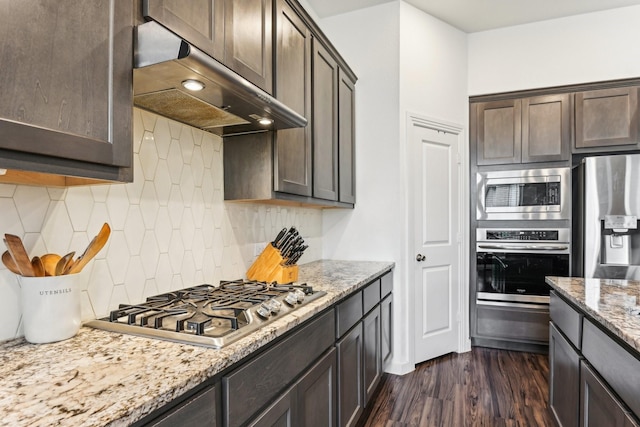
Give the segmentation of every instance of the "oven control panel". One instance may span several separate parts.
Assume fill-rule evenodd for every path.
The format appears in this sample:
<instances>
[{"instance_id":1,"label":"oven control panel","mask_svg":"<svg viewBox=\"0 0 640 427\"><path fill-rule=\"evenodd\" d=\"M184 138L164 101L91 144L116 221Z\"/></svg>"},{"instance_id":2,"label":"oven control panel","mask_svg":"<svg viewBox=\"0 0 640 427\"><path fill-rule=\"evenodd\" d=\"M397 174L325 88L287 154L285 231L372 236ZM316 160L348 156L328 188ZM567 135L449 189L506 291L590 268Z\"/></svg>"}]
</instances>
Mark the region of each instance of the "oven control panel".
<instances>
[{"instance_id":1,"label":"oven control panel","mask_svg":"<svg viewBox=\"0 0 640 427\"><path fill-rule=\"evenodd\" d=\"M511 240L534 241L558 241L558 230L503 230L498 229L494 230L486 230L486 240Z\"/></svg>"},{"instance_id":2,"label":"oven control panel","mask_svg":"<svg viewBox=\"0 0 640 427\"><path fill-rule=\"evenodd\" d=\"M570 228L524 228L520 229L506 228L478 228L476 231L477 242L511 242L516 243L520 242L561 243L566 243L570 242Z\"/></svg>"}]
</instances>

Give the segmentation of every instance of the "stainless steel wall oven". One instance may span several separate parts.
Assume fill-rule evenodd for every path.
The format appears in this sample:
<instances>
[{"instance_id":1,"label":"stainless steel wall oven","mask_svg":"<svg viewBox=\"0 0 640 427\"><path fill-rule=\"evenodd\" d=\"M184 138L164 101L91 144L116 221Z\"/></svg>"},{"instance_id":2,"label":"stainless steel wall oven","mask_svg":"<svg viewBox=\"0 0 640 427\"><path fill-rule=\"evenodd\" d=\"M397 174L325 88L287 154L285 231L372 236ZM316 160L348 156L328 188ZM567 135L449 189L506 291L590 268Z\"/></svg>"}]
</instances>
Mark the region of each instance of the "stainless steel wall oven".
<instances>
[{"instance_id":1,"label":"stainless steel wall oven","mask_svg":"<svg viewBox=\"0 0 640 427\"><path fill-rule=\"evenodd\" d=\"M497 228L493 229L477 228L476 266L477 280L476 287L477 305L516 305L549 304L549 287L545 282L544 276L568 276L570 269L570 229L566 228L551 229L547 228L529 228L515 229Z\"/></svg>"}]
</instances>

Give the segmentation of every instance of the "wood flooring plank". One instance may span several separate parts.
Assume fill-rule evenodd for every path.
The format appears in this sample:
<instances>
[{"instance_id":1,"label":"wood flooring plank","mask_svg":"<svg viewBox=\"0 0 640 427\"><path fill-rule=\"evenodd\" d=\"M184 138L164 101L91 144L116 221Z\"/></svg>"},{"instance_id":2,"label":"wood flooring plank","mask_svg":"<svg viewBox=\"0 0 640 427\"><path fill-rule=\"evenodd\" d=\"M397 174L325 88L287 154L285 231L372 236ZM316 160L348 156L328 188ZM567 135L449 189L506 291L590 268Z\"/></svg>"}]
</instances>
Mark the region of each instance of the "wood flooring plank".
<instances>
[{"instance_id":1,"label":"wood flooring plank","mask_svg":"<svg viewBox=\"0 0 640 427\"><path fill-rule=\"evenodd\" d=\"M548 407L548 378L549 368L547 355L474 347L471 352L462 354L450 354L419 364L414 371L404 376L384 375L377 393L359 421L358 426L389 427L414 427L449 426L453 427L482 426L492 427L555 426L554 420Z\"/></svg>"}]
</instances>

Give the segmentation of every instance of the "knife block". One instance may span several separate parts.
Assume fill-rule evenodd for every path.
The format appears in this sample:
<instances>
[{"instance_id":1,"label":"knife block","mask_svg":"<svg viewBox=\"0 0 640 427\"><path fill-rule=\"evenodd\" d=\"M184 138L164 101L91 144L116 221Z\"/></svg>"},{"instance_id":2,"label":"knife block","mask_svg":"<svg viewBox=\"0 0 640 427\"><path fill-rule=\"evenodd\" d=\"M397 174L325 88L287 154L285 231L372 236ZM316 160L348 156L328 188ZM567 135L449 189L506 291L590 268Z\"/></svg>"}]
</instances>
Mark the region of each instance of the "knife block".
<instances>
[{"instance_id":1,"label":"knife block","mask_svg":"<svg viewBox=\"0 0 640 427\"><path fill-rule=\"evenodd\" d=\"M275 282L279 284L284 284L297 281L298 277L298 265L291 265L287 266L283 265L284 259L279 250L269 243L247 271L246 275L249 280L253 280L265 282Z\"/></svg>"}]
</instances>

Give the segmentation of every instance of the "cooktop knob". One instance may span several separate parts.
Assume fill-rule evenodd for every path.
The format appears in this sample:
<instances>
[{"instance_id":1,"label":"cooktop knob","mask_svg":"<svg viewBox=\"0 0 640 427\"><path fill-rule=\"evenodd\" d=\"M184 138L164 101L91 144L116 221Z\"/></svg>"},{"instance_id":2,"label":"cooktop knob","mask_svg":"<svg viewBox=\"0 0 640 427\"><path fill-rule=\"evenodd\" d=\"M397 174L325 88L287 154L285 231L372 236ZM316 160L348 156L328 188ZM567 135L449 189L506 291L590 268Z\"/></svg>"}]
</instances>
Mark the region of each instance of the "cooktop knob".
<instances>
[{"instance_id":1,"label":"cooktop knob","mask_svg":"<svg viewBox=\"0 0 640 427\"><path fill-rule=\"evenodd\" d=\"M279 301L275 299L271 299L265 303L269 309L270 309L271 313L276 314L280 311L282 305Z\"/></svg>"},{"instance_id":2,"label":"cooktop knob","mask_svg":"<svg viewBox=\"0 0 640 427\"><path fill-rule=\"evenodd\" d=\"M298 302L298 296L292 291L293 292L289 292L284 299L285 302L290 305L293 306Z\"/></svg>"},{"instance_id":3,"label":"cooktop knob","mask_svg":"<svg viewBox=\"0 0 640 427\"><path fill-rule=\"evenodd\" d=\"M271 315L271 310L269 306L265 303L262 303L256 310L257 314L262 317L266 319Z\"/></svg>"},{"instance_id":4,"label":"cooktop knob","mask_svg":"<svg viewBox=\"0 0 640 427\"><path fill-rule=\"evenodd\" d=\"M299 289L295 289L294 292L297 298L298 303L302 303L304 301L305 297L305 295L303 291Z\"/></svg>"}]
</instances>

